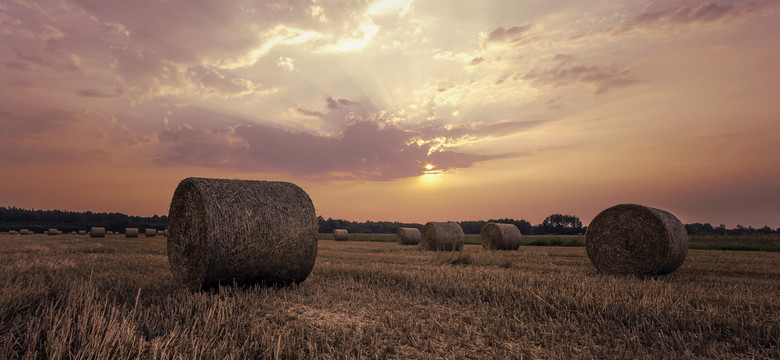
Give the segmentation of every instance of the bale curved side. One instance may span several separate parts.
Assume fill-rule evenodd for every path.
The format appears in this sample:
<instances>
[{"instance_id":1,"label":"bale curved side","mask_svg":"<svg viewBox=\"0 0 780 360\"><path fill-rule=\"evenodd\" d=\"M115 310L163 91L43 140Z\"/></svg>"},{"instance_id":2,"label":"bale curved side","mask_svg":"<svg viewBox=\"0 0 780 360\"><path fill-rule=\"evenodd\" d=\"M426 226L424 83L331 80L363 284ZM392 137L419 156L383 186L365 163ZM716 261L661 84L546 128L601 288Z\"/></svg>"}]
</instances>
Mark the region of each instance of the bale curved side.
<instances>
[{"instance_id":1,"label":"bale curved side","mask_svg":"<svg viewBox=\"0 0 780 360\"><path fill-rule=\"evenodd\" d=\"M154 237L158 234L157 233L156 229L147 228L144 233L145 237Z\"/></svg>"},{"instance_id":2,"label":"bale curved side","mask_svg":"<svg viewBox=\"0 0 780 360\"><path fill-rule=\"evenodd\" d=\"M428 222L425 225L421 234L420 248L423 250L434 251L460 251L463 246L465 238L461 226L455 222Z\"/></svg>"},{"instance_id":3,"label":"bale curved side","mask_svg":"<svg viewBox=\"0 0 780 360\"><path fill-rule=\"evenodd\" d=\"M686 230L680 220L672 214L663 210L632 204L621 204L604 210L593 219L586 232L585 246L589 259L600 272L615 274L633 274L639 276L663 275L674 271L682 265L688 253L688 238Z\"/></svg>"},{"instance_id":4,"label":"bale curved side","mask_svg":"<svg viewBox=\"0 0 780 360\"><path fill-rule=\"evenodd\" d=\"M137 228L126 228L125 233L126 238L138 238L139 234L139 229Z\"/></svg>"},{"instance_id":5,"label":"bale curved side","mask_svg":"<svg viewBox=\"0 0 780 360\"><path fill-rule=\"evenodd\" d=\"M491 222L485 225L482 229L480 234L480 238L483 249L488 250L517 250L521 244L521 232L514 224L498 223Z\"/></svg>"},{"instance_id":6,"label":"bale curved side","mask_svg":"<svg viewBox=\"0 0 780 360\"><path fill-rule=\"evenodd\" d=\"M348 239L348 231L345 229L334 229L332 233L335 241L347 241Z\"/></svg>"},{"instance_id":7,"label":"bale curved side","mask_svg":"<svg viewBox=\"0 0 780 360\"><path fill-rule=\"evenodd\" d=\"M397 230L397 243L403 245L416 245L420 243L422 237L419 229L415 228L410 228L402 227Z\"/></svg>"},{"instance_id":8,"label":"bale curved side","mask_svg":"<svg viewBox=\"0 0 780 360\"><path fill-rule=\"evenodd\" d=\"M220 284L288 283L304 281L310 273L315 263L317 251L318 226L313 203L305 191L292 183L262 181L188 178L181 181L174 193L170 208L168 223L169 236L167 241L168 257L174 279L193 289L214 287Z\"/></svg>"},{"instance_id":9,"label":"bale curved side","mask_svg":"<svg viewBox=\"0 0 780 360\"><path fill-rule=\"evenodd\" d=\"M90 237L105 237L106 233L107 233L104 227L91 227L90 232Z\"/></svg>"}]
</instances>

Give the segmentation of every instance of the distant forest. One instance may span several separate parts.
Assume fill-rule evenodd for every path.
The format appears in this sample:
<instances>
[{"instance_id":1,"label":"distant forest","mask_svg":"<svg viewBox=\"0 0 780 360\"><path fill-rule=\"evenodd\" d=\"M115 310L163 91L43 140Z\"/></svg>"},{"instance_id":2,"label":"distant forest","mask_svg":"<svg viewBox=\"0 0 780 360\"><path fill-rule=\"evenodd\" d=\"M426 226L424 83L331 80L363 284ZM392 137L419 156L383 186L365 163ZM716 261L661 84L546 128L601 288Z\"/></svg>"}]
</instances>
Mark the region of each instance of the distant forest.
<instances>
[{"instance_id":1,"label":"distant forest","mask_svg":"<svg viewBox=\"0 0 780 360\"><path fill-rule=\"evenodd\" d=\"M127 227L143 229L150 228L161 230L167 228L167 215L147 217L131 216L120 213L108 213L78 212L55 210L32 210L0 206L0 232L7 232L11 230L27 229L40 233L50 228L55 228L66 233L71 231L86 230L93 226L105 227L109 231L124 231ZM542 223L535 225L524 219L517 220L508 218L459 222L465 234L479 234L483 226L489 222L510 223L516 225L522 234L535 235L569 235L584 234L586 230L579 218L572 215L554 214L547 217ZM325 218L318 216L319 233L329 233L336 229L345 229L352 233L395 233L399 227L423 228L423 224L380 221L357 222L339 219ZM780 228L775 229L765 226L761 228L745 227L741 225L728 229L724 225L714 226L708 223L695 223L684 225L689 235L735 235L780 234Z\"/></svg>"}]
</instances>

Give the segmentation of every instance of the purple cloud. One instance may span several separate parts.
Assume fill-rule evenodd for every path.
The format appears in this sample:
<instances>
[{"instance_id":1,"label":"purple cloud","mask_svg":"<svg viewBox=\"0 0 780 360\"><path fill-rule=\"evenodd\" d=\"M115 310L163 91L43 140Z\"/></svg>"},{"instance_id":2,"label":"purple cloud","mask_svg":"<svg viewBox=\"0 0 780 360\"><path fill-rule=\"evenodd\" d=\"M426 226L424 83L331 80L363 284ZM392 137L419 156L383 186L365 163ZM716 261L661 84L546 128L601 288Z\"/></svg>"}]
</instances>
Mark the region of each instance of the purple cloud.
<instances>
[{"instance_id":1,"label":"purple cloud","mask_svg":"<svg viewBox=\"0 0 780 360\"><path fill-rule=\"evenodd\" d=\"M517 43L527 38L530 34L531 25L515 26L507 28L500 26L491 31L484 40L484 45L487 46L493 44L508 44Z\"/></svg>"},{"instance_id":2,"label":"purple cloud","mask_svg":"<svg viewBox=\"0 0 780 360\"><path fill-rule=\"evenodd\" d=\"M118 86L106 91L94 89L81 89L76 92L77 95L85 97L108 98L121 96L125 90Z\"/></svg>"},{"instance_id":3,"label":"purple cloud","mask_svg":"<svg viewBox=\"0 0 780 360\"><path fill-rule=\"evenodd\" d=\"M597 95L603 94L614 88L623 88L637 84L640 81L630 79L628 71L620 70L615 66L581 65L575 63L574 58L568 55L559 54L554 57L556 64L552 67L539 70L534 70L523 76L523 79L531 81L538 86L548 86L557 87L577 83L589 84L595 87L594 94Z\"/></svg>"},{"instance_id":4,"label":"purple cloud","mask_svg":"<svg viewBox=\"0 0 780 360\"><path fill-rule=\"evenodd\" d=\"M476 162L515 156L511 154L480 154L460 152L442 145L441 138L446 139L445 144L469 137L503 136L532 127L537 123L508 122L490 125L464 125L448 129L443 126L428 125L414 130L403 129L380 118L374 118L352 121L336 136L319 135L258 124L240 124L210 129L202 129L184 125L167 129L159 134L160 148L155 162L166 165L187 165L228 168L241 171L280 171L301 176L388 180L421 175L425 164L432 163L441 170L470 167Z\"/></svg>"},{"instance_id":5,"label":"purple cloud","mask_svg":"<svg viewBox=\"0 0 780 360\"><path fill-rule=\"evenodd\" d=\"M651 28L702 23L723 22L742 17L747 14L752 13L758 7L762 7L765 3L747 3L738 5L728 4L719 4L710 2L696 7L687 5L676 7L672 7L658 11L645 11L627 20L624 20L619 27L612 29L611 34L616 35L631 31L637 28Z\"/></svg>"}]
</instances>

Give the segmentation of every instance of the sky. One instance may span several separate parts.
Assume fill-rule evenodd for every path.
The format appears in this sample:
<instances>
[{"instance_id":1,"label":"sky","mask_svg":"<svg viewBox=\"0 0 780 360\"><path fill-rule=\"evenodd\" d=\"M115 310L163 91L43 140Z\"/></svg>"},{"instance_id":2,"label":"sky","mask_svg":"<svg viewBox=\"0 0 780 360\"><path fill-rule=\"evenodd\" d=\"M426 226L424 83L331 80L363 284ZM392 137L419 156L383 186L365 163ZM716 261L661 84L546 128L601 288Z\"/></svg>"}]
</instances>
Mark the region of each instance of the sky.
<instances>
[{"instance_id":1,"label":"sky","mask_svg":"<svg viewBox=\"0 0 780 360\"><path fill-rule=\"evenodd\" d=\"M25 208L124 213L143 216L166 214L177 182L190 176L289 181L300 185L311 197L319 216L354 220L417 222L501 218L527 219L535 224L554 212L579 216L586 225L599 211L620 203L637 203L670 211L686 222L780 228L780 1L687 1L499 0L477 1L427 0L309 0L267 1L144 0L128 1L76 0L0 0L0 195L0 205Z\"/></svg>"}]
</instances>

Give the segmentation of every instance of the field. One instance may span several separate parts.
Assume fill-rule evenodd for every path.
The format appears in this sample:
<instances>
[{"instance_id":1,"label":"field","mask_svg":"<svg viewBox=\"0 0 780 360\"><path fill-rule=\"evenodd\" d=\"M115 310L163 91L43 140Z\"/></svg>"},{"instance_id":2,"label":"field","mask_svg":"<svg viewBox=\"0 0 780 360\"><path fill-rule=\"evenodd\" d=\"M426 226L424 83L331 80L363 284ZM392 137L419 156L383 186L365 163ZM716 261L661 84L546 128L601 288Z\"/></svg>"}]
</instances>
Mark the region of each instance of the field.
<instances>
[{"instance_id":1,"label":"field","mask_svg":"<svg viewBox=\"0 0 780 360\"><path fill-rule=\"evenodd\" d=\"M744 235L740 236L718 235L695 235L689 236L689 244L691 249L726 250L747 251L769 251L780 252L780 235L773 234L771 235ZM580 247L584 246L584 235L523 235L522 244L528 246L557 246ZM349 240L364 241L396 242L396 234L349 234ZM480 244L480 235L466 234L465 239L465 244ZM320 240L333 240L333 236L329 234L320 234Z\"/></svg>"},{"instance_id":2,"label":"field","mask_svg":"<svg viewBox=\"0 0 780 360\"><path fill-rule=\"evenodd\" d=\"M433 253L382 241L351 242L320 241L317 262L311 276L300 285L283 288L252 287L244 288L223 287L217 291L193 294L172 282L167 262L164 237L129 239L117 235L95 240L84 236L0 235L0 359L210 358L256 358L279 359L306 358L431 358L722 358L780 358L780 252L691 250L683 267L666 277L644 279L598 275L580 247L524 246L512 252L484 252L478 245L466 245L462 253Z\"/></svg>"}]
</instances>

